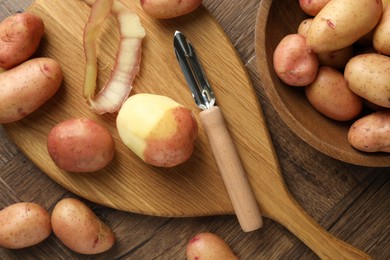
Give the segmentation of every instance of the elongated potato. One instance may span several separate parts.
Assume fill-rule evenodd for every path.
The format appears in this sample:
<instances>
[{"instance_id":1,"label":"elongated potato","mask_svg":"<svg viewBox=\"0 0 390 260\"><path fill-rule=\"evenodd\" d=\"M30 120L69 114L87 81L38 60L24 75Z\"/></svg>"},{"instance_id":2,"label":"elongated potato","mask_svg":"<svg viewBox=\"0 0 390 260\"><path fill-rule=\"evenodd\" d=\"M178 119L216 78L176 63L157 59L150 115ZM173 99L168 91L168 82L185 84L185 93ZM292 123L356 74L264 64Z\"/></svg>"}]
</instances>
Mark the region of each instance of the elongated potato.
<instances>
[{"instance_id":1,"label":"elongated potato","mask_svg":"<svg viewBox=\"0 0 390 260\"><path fill-rule=\"evenodd\" d=\"M9 69L27 60L37 49L44 33L44 24L41 18L33 14L27 13L19 13L8 17L0 23L0 68Z\"/></svg>"},{"instance_id":2,"label":"elongated potato","mask_svg":"<svg viewBox=\"0 0 390 260\"><path fill-rule=\"evenodd\" d=\"M324 7L315 17L308 32L307 40L307 44L310 49L316 52L326 52L338 50L351 45L360 38L372 30L377 24L382 14L383 9L381 1L375 0L332 0L324 6Z\"/></svg>"},{"instance_id":3,"label":"elongated potato","mask_svg":"<svg viewBox=\"0 0 390 260\"><path fill-rule=\"evenodd\" d=\"M27 61L14 68L0 74L0 123L8 123L18 121L36 110L56 93L62 81L62 73L60 65L57 61L49 58L36 58Z\"/></svg>"},{"instance_id":4,"label":"elongated potato","mask_svg":"<svg viewBox=\"0 0 390 260\"><path fill-rule=\"evenodd\" d=\"M319 70L316 79L310 85L305 88L305 93L309 101L316 110L328 117L338 121L347 121L352 119L359 115L362 110L363 104L362 98L353 93L348 87L347 83L344 78L343 74L334 68L327 66L322 66Z\"/></svg>"},{"instance_id":5,"label":"elongated potato","mask_svg":"<svg viewBox=\"0 0 390 260\"><path fill-rule=\"evenodd\" d=\"M51 221L50 216L46 209L35 203L25 202L21 202L9 206L0 211L0 247L12 249L19 249L35 245L46 239L51 233Z\"/></svg>"},{"instance_id":6,"label":"elongated potato","mask_svg":"<svg viewBox=\"0 0 390 260\"><path fill-rule=\"evenodd\" d=\"M180 0L140 0L140 3L144 11L150 16L155 18L164 19L168 19L178 17L192 12L198 8L201 4L203 0L188 0L184 1Z\"/></svg>"},{"instance_id":7,"label":"elongated potato","mask_svg":"<svg viewBox=\"0 0 390 260\"><path fill-rule=\"evenodd\" d=\"M51 219L53 232L62 243L70 249L81 254L97 254L108 250L115 244L115 236L111 229L97 217L93 211L85 204L78 199L70 198L65 198L57 203L53 210Z\"/></svg>"},{"instance_id":8,"label":"elongated potato","mask_svg":"<svg viewBox=\"0 0 390 260\"><path fill-rule=\"evenodd\" d=\"M375 29L373 34L373 38L372 42L374 47L379 53L387 55L390 55L390 6L388 6L383 13L382 17L380 21Z\"/></svg>"},{"instance_id":9,"label":"elongated potato","mask_svg":"<svg viewBox=\"0 0 390 260\"><path fill-rule=\"evenodd\" d=\"M355 148L361 151L368 152L390 152L390 110L376 112L361 118L353 123L350 128L348 134L348 139L351 145Z\"/></svg>"},{"instance_id":10,"label":"elongated potato","mask_svg":"<svg viewBox=\"0 0 390 260\"><path fill-rule=\"evenodd\" d=\"M368 53L355 56L347 63L344 73L345 78L348 82L349 88L356 94L381 107L390 108L390 58L384 55L373 53Z\"/></svg>"}]
</instances>

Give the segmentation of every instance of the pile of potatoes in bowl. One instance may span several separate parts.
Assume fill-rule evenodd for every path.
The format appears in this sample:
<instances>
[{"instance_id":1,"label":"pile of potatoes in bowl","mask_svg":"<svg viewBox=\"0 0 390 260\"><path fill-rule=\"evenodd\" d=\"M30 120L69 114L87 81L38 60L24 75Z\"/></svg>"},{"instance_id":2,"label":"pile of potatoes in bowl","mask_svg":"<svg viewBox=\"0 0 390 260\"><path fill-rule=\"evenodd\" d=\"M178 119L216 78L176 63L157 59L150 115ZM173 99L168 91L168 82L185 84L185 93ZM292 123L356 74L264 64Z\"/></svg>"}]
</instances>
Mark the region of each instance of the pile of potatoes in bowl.
<instances>
[{"instance_id":1,"label":"pile of potatoes in bowl","mask_svg":"<svg viewBox=\"0 0 390 260\"><path fill-rule=\"evenodd\" d=\"M348 135L348 141L355 149L366 152L390 152L390 9L389 0L299 0L300 7L308 16L300 24L296 32L286 35L279 43L274 51L273 60L274 69L280 80L292 87L303 88L306 96L312 107L325 116L334 120L344 122L352 122Z\"/></svg>"}]
</instances>

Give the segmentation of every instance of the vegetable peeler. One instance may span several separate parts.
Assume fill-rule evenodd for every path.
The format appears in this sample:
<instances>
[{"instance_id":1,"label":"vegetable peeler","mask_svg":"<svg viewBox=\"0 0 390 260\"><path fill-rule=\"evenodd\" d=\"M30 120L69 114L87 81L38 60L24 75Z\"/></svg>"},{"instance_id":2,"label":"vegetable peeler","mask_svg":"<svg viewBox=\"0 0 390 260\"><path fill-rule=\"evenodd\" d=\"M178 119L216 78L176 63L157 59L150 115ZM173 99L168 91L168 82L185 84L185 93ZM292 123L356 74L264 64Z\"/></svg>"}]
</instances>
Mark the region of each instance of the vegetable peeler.
<instances>
[{"instance_id":1,"label":"vegetable peeler","mask_svg":"<svg viewBox=\"0 0 390 260\"><path fill-rule=\"evenodd\" d=\"M222 111L216 104L216 98L207 79L206 75L192 45L180 31L174 32L174 50L178 61L196 104L202 111L199 115L203 126L209 139L210 145L224 183L238 220L243 231L248 232L253 231L262 227L263 223L262 217L256 200L254 194L248 181L240 158L226 125Z\"/></svg>"}]
</instances>

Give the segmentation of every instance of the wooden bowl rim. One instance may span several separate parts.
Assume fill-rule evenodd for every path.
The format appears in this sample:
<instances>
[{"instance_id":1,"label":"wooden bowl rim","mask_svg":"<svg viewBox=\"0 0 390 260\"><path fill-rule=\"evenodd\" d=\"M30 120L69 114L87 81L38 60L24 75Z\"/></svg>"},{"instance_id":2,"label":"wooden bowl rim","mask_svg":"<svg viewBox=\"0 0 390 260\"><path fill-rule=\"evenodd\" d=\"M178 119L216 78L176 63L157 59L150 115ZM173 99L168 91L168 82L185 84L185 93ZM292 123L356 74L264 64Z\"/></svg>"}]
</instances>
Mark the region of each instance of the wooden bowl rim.
<instances>
[{"instance_id":1,"label":"wooden bowl rim","mask_svg":"<svg viewBox=\"0 0 390 260\"><path fill-rule=\"evenodd\" d=\"M274 86L271 75L276 73L271 68L272 64L267 57L267 45L266 47L267 38L265 34L268 24L268 17L274 0L264 0L260 2L256 20L255 33L255 42L256 64L261 81L267 97L272 105L286 125L300 138L315 149L333 158L344 162L361 166L376 167L390 167L390 154L382 153L366 153L358 151L351 147L348 151L332 145L323 140L318 138L300 123L283 102L276 88L269 86Z\"/></svg>"}]
</instances>

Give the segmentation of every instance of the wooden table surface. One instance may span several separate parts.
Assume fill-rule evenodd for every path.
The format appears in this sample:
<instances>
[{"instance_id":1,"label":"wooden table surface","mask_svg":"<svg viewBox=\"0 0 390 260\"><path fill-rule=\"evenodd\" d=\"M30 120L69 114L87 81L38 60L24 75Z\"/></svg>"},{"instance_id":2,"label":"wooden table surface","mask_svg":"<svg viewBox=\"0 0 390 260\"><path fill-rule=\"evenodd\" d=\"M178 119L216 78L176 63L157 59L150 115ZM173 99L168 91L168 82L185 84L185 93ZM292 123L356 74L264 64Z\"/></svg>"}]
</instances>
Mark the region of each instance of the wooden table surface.
<instances>
[{"instance_id":1,"label":"wooden table surface","mask_svg":"<svg viewBox=\"0 0 390 260\"><path fill-rule=\"evenodd\" d=\"M286 183L293 196L316 221L334 235L367 253L376 259L390 259L390 251L390 172L390 168L369 168L347 164L328 157L315 150L298 138L279 118L266 97L256 70L256 57L254 47L254 34L256 17L260 0L233 1L229 0L204 0L204 4L220 23L233 43L247 68L261 103ZM185 259L185 247L191 237L200 232L212 232L224 238L241 259L318 259L315 254L285 228L268 219L264 219L264 227L257 231L249 233L242 232L235 216L219 216L195 218L165 218L148 216L124 212L104 207L85 201L114 231L117 239L115 246L107 252L96 256L84 256L68 250L53 234L41 244L26 249L16 250L0 249L0 259L174 259ZM57 201L64 197L76 197L54 182L29 161L5 134L0 126L0 209L17 202L32 201L42 205L51 211ZM0 0L0 19L19 11L26 9L33 0Z\"/></svg>"}]
</instances>

